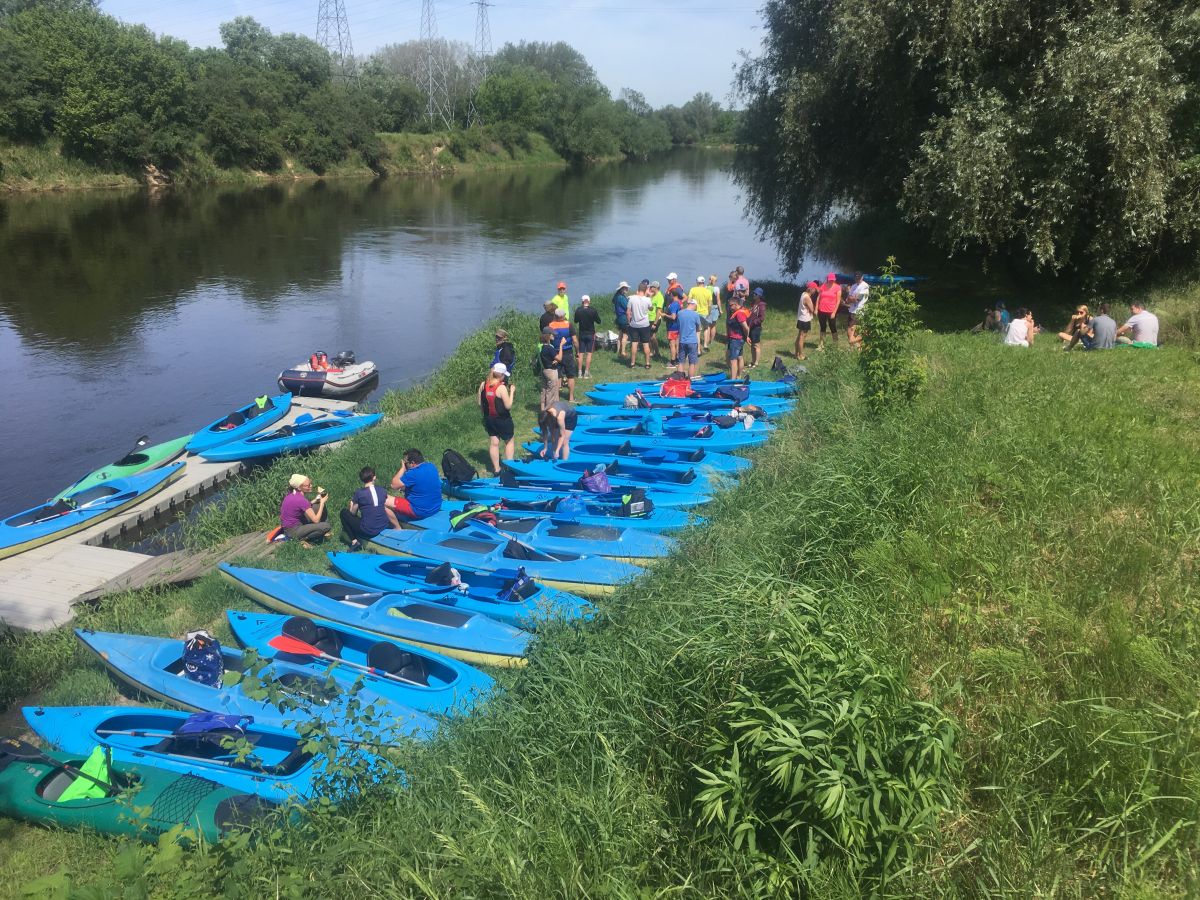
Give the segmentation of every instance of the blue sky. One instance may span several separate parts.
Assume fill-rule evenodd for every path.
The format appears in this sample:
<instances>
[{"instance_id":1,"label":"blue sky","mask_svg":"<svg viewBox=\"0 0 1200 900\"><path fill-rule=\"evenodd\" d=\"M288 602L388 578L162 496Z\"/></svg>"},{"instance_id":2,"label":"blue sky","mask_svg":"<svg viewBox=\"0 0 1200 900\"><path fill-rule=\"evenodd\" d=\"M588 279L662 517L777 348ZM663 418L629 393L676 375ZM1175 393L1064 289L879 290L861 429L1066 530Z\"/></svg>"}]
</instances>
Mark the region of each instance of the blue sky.
<instances>
[{"instance_id":1,"label":"blue sky","mask_svg":"<svg viewBox=\"0 0 1200 900\"><path fill-rule=\"evenodd\" d=\"M706 91L724 105L728 102L733 68L742 49L757 53L761 36L758 0L697 0L690 6L682 0L651 0L637 5L633 0L497 0L488 8L494 49L509 41L565 41L581 51L614 95L625 86L642 92L653 106L684 103L697 92ZM124 21L143 24L156 33L171 35L198 46L219 45L219 24L240 15L250 15L275 32L290 31L314 37L319 0L173 0L102 0L102 10ZM421 0L345 0L355 52L361 56L389 43L398 43L419 37ZM474 44L476 7L466 0L436 0L439 36Z\"/></svg>"}]
</instances>

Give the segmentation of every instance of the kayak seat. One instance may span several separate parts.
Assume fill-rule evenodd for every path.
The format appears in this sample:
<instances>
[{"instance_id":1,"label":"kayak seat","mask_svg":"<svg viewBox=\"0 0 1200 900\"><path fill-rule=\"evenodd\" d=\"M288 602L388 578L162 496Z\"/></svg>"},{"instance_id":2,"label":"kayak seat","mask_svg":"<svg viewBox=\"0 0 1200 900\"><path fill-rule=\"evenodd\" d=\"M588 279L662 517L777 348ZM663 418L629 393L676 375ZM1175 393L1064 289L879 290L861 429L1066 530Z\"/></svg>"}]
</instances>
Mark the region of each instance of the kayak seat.
<instances>
[{"instance_id":1,"label":"kayak seat","mask_svg":"<svg viewBox=\"0 0 1200 900\"><path fill-rule=\"evenodd\" d=\"M587 525L571 522L556 522L549 531L550 536L582 540L607 541L617 540L620 536L619 529L607 526L593 525Z\"/></svg>"},{"instance_id":2,"label":"kayak seat","mask_svg":"<svg viewBox=\"0 0 1200 900\"><path fill-rule=\"evenodd\" d=\"M499 482L502 486L509 487L517 487L519 483L514 473L507 466L503 466L499 475Z\"/></svg>"},{"instance_id":3,"label":"kayak seat","mask_svg":"<svg viewBox=\"0 0 1200 900\"><path fill-rule=\"evenodd\" d=\"M614 451L615 454L620 455L629 455L633 454L633 449L630 441L626 440L623 444Z\"/></svg>"},{"instance_id":4,"label":"kayak seat","mask_svg":"<svg viewBox=\"0 0 1200 900\"><path fill-rule=\"evenodd\" d=\"M69 786L74 782L76 777L62 769L58 769L38 786L37 793L42 799L50 803L56 803Z\"/></svg>"},{"instance_id":5,"label":"kayak seat","mask_svg":"<svg viewBox=\"0 0 1200 900\"><path fill-rule=\"evenodd\" d=\"M303 743L298 741L292 751L278 763L269 767L264 767L264 771L275 776L290 776L313 758L314 754L310 752L306 752L302 749Z\"/></svg>"},{"instance_id":6,"label":"kayak seat","mask_svg":"<svg viewBox=\"0 0 1200 900\"><path fill-rule=\"evenodd\" d=\"M227 417L215 426L213 430L218 431L224 431L231 430L245 423L247 416L240 411L235 411L230 413Z\"/></svg>"},{"instance_id":7,"label":"kayak seat","mask_svg":"<svg viewBox=\"0 0 1200 900\"><path fill-rule=\"evenodd\" d=\"M703 449L698 449L684 455L686 459L691 462L699 462L705 458L706 451Z\"/></svg>"},{"instance_id":8,"label":"kayak seat","mask_svg":"<svg viewBox=\"0 0 1200 900\"><path fill-rule=\"evenodd\" d=\"M313 421L314 416L310 413L303 413L298 415L294 421L293 425L302 425Z\"/></svg>"},{"instance_id":9,"label":"kayak seat","mask_svg":"<svg viewBox=\"0 0 1200 900\"><path fill-rule=\"evenodd\" d=\"M346 585L334 583L321 583L311 587L311 591L325 597L348 605L366 608L376 601L382 596L383 592L377 591L355 593L348 589ZM312 644L316 641L307 641Z\"/></svg>"},{"instance_id":10,"label":"kayak seat","mask_svg":"<svg viewBox=\"0 0 1200 900\"><path fill-rule=\"evenodd\" d=\"M429 685L429 674L425 659L402 649L388 642L379 642L368 648L367 657L368 665L410 682L425 686Z\"/></svg>"},{"instance_id":11,"label":"kayak seat","mask_svg":"<svg viewBox=\"0 0 1200 900\"><path fill-rule=\"evenodd\" d=\"M431 605L419 603L411 603L389 609L389 614L452 628L462 628L470 621L472 615L458 612L448 607Z\"/></svg>"},{"instance_id":12,"label":"kayak seat","mask_svg":"<svg viewBox=\"0 0 1200 900\"><path fill-rule=\"evenodd\" d=\"M680 476L679 483L684 484L693 483L696 479L696 471L692 468L690 468Z\"/></svg>"},{"instance_id":13,"label":"kayak seat","mask_svg":"<svg viewBox=\"0 0 1200 900\"><path fill-rule=\"evenodd\" d=\"M424 578L424 582L428 584L440 586L451 586L453 582L455 571L449 563L442 563L429 571Z\"/></svg>"}]
</instances>

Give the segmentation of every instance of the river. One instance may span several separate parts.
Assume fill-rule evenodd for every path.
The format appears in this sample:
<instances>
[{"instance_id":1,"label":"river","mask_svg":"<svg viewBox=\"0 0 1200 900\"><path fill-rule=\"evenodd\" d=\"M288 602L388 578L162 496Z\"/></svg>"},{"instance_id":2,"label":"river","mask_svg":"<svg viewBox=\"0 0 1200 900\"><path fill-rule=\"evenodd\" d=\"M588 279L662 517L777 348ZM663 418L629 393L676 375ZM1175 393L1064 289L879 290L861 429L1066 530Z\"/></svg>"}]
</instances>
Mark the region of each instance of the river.
<instances>
[{"instance_id":1,"label":"river","mask_svg":"<svg viewBox=\"0 0 1200 900\"><path fill-rule=\"evenodd\" d=\"M671 153L647 162L611 164L581 170L523 169L449 177L273 183L254 188L19 195L0 200L0 354L8 375L3 404L6 426L0 441L0 513L31 506L87 472L122 456L141 433L158 442L192 431L257 394L277 391L276 376L315 349L351 351L380 365L380 390L411 384L433 371L463 336L505 305L537 313L563 278L573 299L594 290L603 316L617 283L678 273L686 284L702 273L723 275L740 263L752 279L779 278L778 259L747 222L726 154L696 150ZM802 274L822 273L829 264L813 259Z\"/></svg>"}]
</instances>

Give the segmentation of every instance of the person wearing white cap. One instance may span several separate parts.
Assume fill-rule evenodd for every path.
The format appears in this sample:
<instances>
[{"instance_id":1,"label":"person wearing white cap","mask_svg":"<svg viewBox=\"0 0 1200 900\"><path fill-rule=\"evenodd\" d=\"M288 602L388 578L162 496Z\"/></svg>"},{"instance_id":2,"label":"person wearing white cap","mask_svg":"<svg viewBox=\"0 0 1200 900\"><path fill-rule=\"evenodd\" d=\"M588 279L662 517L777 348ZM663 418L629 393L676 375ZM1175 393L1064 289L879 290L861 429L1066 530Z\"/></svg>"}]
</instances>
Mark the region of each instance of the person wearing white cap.
<instances>
[{"instance_id":1,"label":"person wearing white cap","mask_svg":"<svg viewBox=\"0 0 1200 900\"><path fill-rule=\"evenodd\" d=\"M592 307L590 296L585 294L580 297L581 306L577 309L574 315L574 321L578 334L578 352L582 379L591 379L590 370L596 339L596 328L602 321L598 311Z\"/></svg>"},{"instance_id":2,"label":"person wearing white cap","mask_svg":"<svg viewBox=\"0 0 1200 900\"><path fill-rule=\"evenodd\" d=\"M328 495L324 488L318 488L317 493L315 510L305 495L313 490L312 482L306 475L294 474L289 478L289 489L282 502L280 510L280 526L289 539L301 541L307 550L311 542L321 541L330 531L330 524L326 521L327 515L326 504Z\"/></svg>"},{"instance_id":3,"label":"person wearing white cap","mask_svg":"<svg viewBox=\"0 0 1200 900\"><path fill-rule=\"evenodd\" d=\"M696 285L688 292L688 299L695 299L697 304L697 312L704 321L708 319L712 298L712 292L707 286L707 279L702 275L698 275L696 281ZM706 327L702 333L703 343L702 352L708 349L710 341Z\"/></svg>"},{"instance_id":4,"label":"person wearing white cap","mask_svg":"<svg viewBox=\"0 0 1200 900\"><path fill-rule=\"evenodd\" d=\"M480 384L477 395L482 411L484 428L489 437L489 454L494 474L499 475L501 467L499 449L500 440L505 441L505 460L513 460L515 451L514 438L515 432L511 412L515 397L515 386L505 383L505 379L511 374L505 364L497 362L493 365L484 381Z\"/></svg>"},{"instance_id":5,"label":"person wearing white cap","mask_svg":"<svg viewBox=\"0 0 1200 900\"><path fill-rule=\"evenodd\" d=\"M626 344L629 338L628 306L629 302L628 292L629 286L628 282L622 280L612 298L616 326L619 334L617 352L617 359L624 359Z\"/></svg>"}]
</instances>

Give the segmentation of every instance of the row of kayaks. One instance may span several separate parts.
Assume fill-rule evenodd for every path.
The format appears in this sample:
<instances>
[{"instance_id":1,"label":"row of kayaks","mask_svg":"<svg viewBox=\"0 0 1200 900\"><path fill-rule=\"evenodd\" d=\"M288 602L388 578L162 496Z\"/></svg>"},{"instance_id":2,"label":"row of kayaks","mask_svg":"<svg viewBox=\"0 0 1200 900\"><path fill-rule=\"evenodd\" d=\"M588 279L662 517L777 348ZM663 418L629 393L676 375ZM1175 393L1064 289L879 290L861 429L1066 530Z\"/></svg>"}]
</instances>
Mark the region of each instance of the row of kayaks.
<instances>
[{"instance_id":1,"label":"row of kayaks","mask_svg":"<svg viewBox=\"0 0 1200 900\"><path fill-rule=\"evenodd\" d=\"M29 707L23 713L41 739L58 748L20 766L7 765L0 745L0 814L150 838L179 825L210 840L277 803L303 802L333 790L329 772L348 759L382 765L390 745L429 739L446 717L467 715L496 688L485 668L525 666L537 630L552 621L586 620L594 614L593 600L638 577L646 566L676 549L675 531L703 521L694 511L752 464L729 452L765 441L773 428L761 419L725 421L736 400L728 405L702 409L680 403L631 415L610 405L611 414L584 409L569 462L526 461L509 466L502 479L446 478L446 493L463 501L406 529L385 531L373 539L367 553L329 552L330 574L277 571L219 564L222 579L269 611L228 610L227 621L238 647L220 647L222 679L207 684L190 676L181 639L77 630L77 634L118 680L168 707ZM112 791L103 792L80 775L102 750ZM610 486L606 491L584 489L579 482L602 468ZM188 805L159 802L186 790L201 799ZM743 438L719 449L708 438L725 431ZM69 785L89 787L92 796L60 800ZM143 475L170 478L170 466ZM791 407L781 395L772 416ZM629 434L640 425L651 434Z\"/></svg>"},{"instance_id":2,"label":"row of kayaks","mask_svg":"<svg viewBox=\"0 0 1200 900\"><path fill-rule=\"evenodd\" d=\"M144 436L123 457L84 476L46 502L0 520L0 559L69 535L136 506L182 476L185 464L177 459L188 452L212 461L247 461L307 450L345 439L380 422L382 414L357 414L341 410L326 414L301 413L292 423L275 427L291 408L292 394L284 394L277 397L259 399L229 413L194 433L152 446Z\"/></svg>"}]
</instances>

